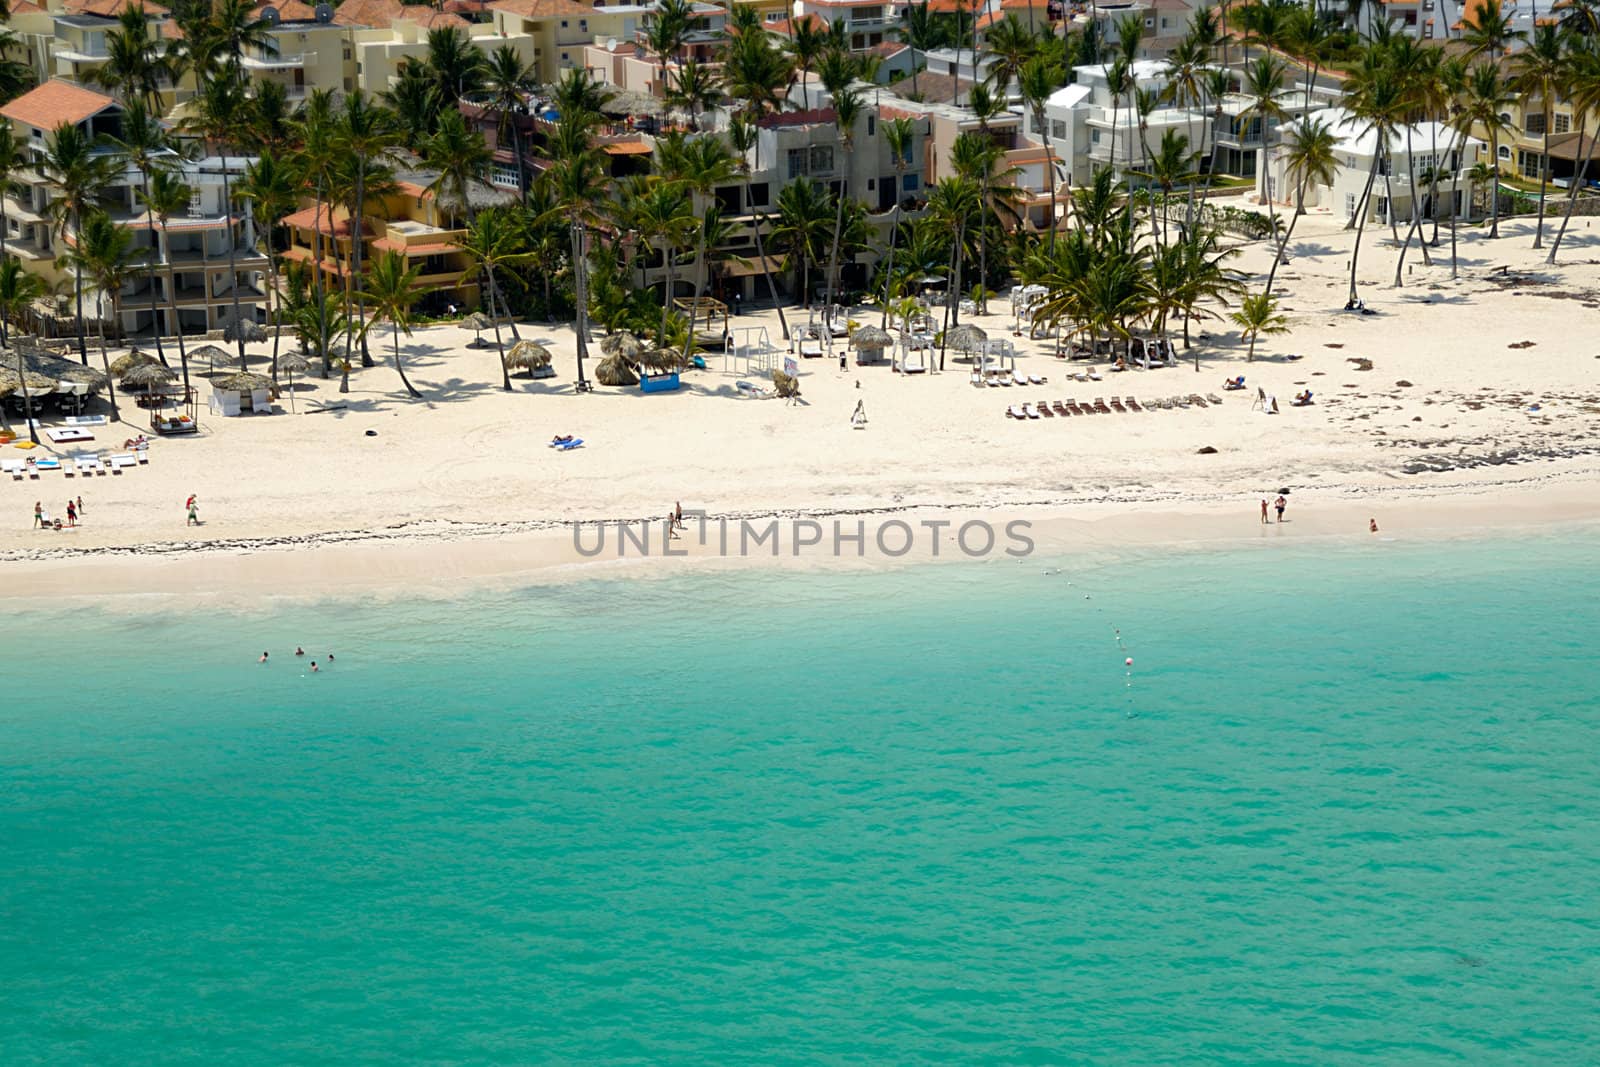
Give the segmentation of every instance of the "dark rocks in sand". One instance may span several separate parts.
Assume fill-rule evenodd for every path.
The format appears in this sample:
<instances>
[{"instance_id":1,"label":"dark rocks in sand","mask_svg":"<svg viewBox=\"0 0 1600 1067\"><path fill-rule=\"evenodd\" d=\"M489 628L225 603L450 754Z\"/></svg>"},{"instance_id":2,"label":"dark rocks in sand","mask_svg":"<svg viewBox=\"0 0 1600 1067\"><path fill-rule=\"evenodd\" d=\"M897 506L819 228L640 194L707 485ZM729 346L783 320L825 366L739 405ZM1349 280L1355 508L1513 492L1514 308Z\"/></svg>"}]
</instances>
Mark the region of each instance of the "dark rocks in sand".
<instances>
[{"instance_id":1,"label":"dark rocks in sand","mask_svg":"<svg viewBox=\"0 0 1600 1067\"><path fill-rule=\"evenodd\" d=\"M1354 365L1355 371L1369 371L1373 370L1373 363L1370 359L1353 357L1348 357L1346 361Z\"/></svg>"},{"instance_id":2,"label":"dark rocks in sand","mask_svg":"<svg viewBox=\"0 0 1600 1067\"><path fill-rule=\"evenodd\" d=\"M1506 346L1511 349L1524 349L1534 347L1536 342L1529 340L1517 341Z\"/></svg>"},{"instance_id":3,"label":"dark rocks in sand","mask_svg":"<svg viewBox=\"0 0 1600 1067\"><path fill-rule=\"evenodd\" d=\"M1212 455L1217 454L1218 450L1211 446L1205 446L1198 449L1197 454L1204 455Z\"/></svg>"},{"instance_id":4,"label":"dark rocks in sand","mask_svg":"<svg viewBox=\"0 0 1600 1067\"><path fill-rule=\"evenodd\" d=\"M1395 384L1398 387L1413 387L1413 383L1407 380L1402 379L1396 381Z\"/></svg>"},{"instance_id":5,"label":"dark rocks in sand","mask_svg":"<svg viewBox=\"0 0 1600 1067\"><path fill-rule=\"evenodd\" d=\"M1344 347L1344 343L1325 343L1324 346L1325 347L1333 349L1340 349Z\"/></svg>"}]
</instances>

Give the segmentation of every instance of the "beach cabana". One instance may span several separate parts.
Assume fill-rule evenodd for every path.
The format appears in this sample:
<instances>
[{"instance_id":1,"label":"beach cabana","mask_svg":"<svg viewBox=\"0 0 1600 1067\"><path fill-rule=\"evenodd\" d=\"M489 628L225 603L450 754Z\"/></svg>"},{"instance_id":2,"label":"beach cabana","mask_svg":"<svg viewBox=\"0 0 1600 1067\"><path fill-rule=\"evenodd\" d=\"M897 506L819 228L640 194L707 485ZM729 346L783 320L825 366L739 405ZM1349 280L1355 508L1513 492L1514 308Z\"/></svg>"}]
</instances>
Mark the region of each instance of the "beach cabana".
<instances>
[{"instance_id":1,"label":"beach cabana","mask_svg":"<svg viewBox=\"0 0 1600 1067\"><path fill-rule=\"evenodd\" d=\"M150 365L160 365L159 360L137 348L134 348L111 362L109 368L111 375L120 381L126 382L130 372L139 367Z\"/></svg>"},{"instance_id":2,"label":"beach cabana","mask_svg":"<svg viewBox=\"0 0 1600 1067\"><path fill-rule=\"evenodd\" d=\"M640 352L635 361L640 369L639 387L642 393L675 391L681 384L680 373L686 362L682 352L675 348L654 347Z\"/></svg>"},{"instance_id":3,"label":"beach cabana","mask_svg":"<svg viewBox=\"0 0 1600 1067\"><path fill-rule=\"evenodd\" d=\"M595 379L602 385L618 387L632 386L638 384L639 378L627 361L620 353L613 353L605 356L595 367Z\"/></svg>"},{"instance_id":4,"label":"beach cabana","mask_svg":"<svg viewBox=\"0 0 1600 1067\"><path fill-rule=\"evenodd\" d=\"M546 346L526 339L518 342L509 350L505 358L507 369L527 369L530 377L535 379L555 377L552 354Z\"/></svg>"},{"instance_id":5,"label":"beach cabana","mask_svg":"<svg viewBox=\"0 0 1600 1067\"><path fill-rule=\"evenodd\" d=\"M856 360L858 364L875 362L883 358L883 351L893 344L893 338L887 331L875 326L868 325L857 328L851 335L849 344L857 351Z\"/></svg>"},{"instance_id":6,"label":"beach cabana","mask_svg":"<svg viewBox=\"0 0 1600 1067\"><path fill-rule=\"evenodd\" d=\"M635 334L627 330L621 330L614 333L608 333L601 338L599 344L602 354L609 356L619 356L626 360L636 360L643 351L645 346Z\"/></svg>"},{"instance_id":7,"label":"beach cabana","mask_svg":"<svg viewBox=\"0 0 1600 1067\"><path fill-rule=\"evenodd\" d=\"M987 340L987 333L979 327L971 324L962 324L952 328L945 333L944 342L946 347L955 349L970 356L981 349L982 344Z\"/></svg>"},{"instance_id":8,"label":"beach cabana","mask_svg":"<svg viewBox=\"0 0 1600 1067\"><path fill-rule=\"evenodd\" d=\"M673 306L688 318L688 329L702 348L721 350L726 342L729 330L729 319L727 305L718 299L708 297L676 298ZM700 329L702 322L705 329Z\"/></svg>"},{"instance_id":9,"label":"beach cabana","mask_svg":"<svg viewBox=\"0 0 1600 1067\"><path fill-rule=\"evenodd\" d=\"M272 380L267 376L252 372L235 372L214 378L212 382L213 392L209 405L211 413L224 416L238 415L247 410L259 414L272 412Z\"/></svg>"}]
</instances>

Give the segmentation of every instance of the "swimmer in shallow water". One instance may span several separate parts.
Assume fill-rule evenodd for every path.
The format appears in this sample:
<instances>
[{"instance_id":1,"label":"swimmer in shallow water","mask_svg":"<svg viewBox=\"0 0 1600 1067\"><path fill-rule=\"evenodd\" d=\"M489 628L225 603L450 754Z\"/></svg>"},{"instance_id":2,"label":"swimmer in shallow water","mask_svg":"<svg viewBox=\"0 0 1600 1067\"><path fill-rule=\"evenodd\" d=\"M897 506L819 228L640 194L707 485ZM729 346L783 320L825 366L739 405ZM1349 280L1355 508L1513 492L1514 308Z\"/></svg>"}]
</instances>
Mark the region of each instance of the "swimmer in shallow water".
<instances>
[{"instance_id":1,"label":"swimmer in shallow water","mask_svg":"<svg viewBox=\"0 0 1600 1067\"><path fill-rule=\"evenodd\" d=\"M258 661L260 663L267 663L269 656L268 652L264 651L261 655Z\"/></svg>"},{"instance_id":2,"label":"swimmer in shallow water","mask_svg":"<svg viewBox=\"0 0 1600 1067\"><path fill-rule=\"evenodd\" d=\"M310 665L310 670L314 673L319 671L316 661L312 661Z\"/></svg>"}]
</instances>

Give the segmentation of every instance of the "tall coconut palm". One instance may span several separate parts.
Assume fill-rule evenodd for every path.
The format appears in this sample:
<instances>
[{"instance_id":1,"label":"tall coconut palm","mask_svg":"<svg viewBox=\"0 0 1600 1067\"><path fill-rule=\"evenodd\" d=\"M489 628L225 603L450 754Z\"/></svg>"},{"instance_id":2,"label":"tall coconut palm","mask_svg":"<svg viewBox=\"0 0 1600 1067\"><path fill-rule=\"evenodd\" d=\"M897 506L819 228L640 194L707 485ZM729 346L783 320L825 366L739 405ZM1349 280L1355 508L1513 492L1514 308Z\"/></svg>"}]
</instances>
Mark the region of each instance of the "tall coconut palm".
<instances>
[{"instance_id":1,"label":"tall coconut palm","mask_svg":"<svg viewBox=\"0 0 1600 1067\"><path fill-rule=\"evenodd\" d=\"M314 307L318 309L314 325L331 326L331 316L320 313L327 294L327 271L324 265L324 226L330 241L333 236L331 183L340 154L332 93L326 90L313 90L308 96L296 128L299 147L294 157L295 168L310 180L313 192L312 263L311 282L316 295ZM327 335L318 338L317 351L321 361L321 375L325 380L331 373L330 343Z\"/></svg>"},{"instance_id":2,"label":"tall coconut palm","mask_svg":"<svg viewBox=\"0 0 1600 1067\"><path fill-rule=\"evenodd\" d=\"M1569 184L1568 202L1561 225L1551 246L1546 262L1553 265L1573 213L1579 188L1587 178L1595 151L1594 139L1584 137L1588 116L1600 107L1600 43L1592 36L1575 37L1569 53L1565 80L1567 96L1578 119L1578 143L1588 142L1583 161L1575 171ZM1588 25L1581 21L1576 25Z\"/></svg>"},{"instance_id":3,"label":"tall coconut palm","mask_svg":"<svg viewBox=\"0 0 1600 1067\"><path fill-rule=\"evenodd\" d=\"M1543 248L1545 200L1551 170L1549 149L1554 104L1563 87L1567 66L1564 54L1564 39L1558 25L1537 25L1527 47L1516 53L1513 62L1514 69L1513 84L1525 100L1538 99L1543 121L1539 203L1533 248Z\"/></svg>"},{"instance_id":4,"label":"tall coconut palm","mask_svg":"<svg viewBox=\"0 0 1600 1067\"><path fill-rule=\"evenodd\" d=\"M98 151L98 141L78 126L63 122L46 138L44 154L35 165L40 176L57 193L50 203L53 225L64 241L69 233L76 234L81 228L84 220L95 208L97 200L117 176L118 169L112 157ZM85 366L88 362L85 324L83 318L83 267L81 259L72 262L75 274L76 330L80 360Z\"/></svg>"},{"instance_id":5,"label":"tall coconut palm","mask_svg":"<svg viewBox=\"0 0 1600 1067\"><path fill-rule=\"evenodd\" d=\"M1262 151L1260 198L1268 207L1269 219L1275 232L1276 220L1272 197L1268 189L1268 168L1265 164L1265 147L1270 141L1270 126L1283 118L1285 111L1279 98L1284 91L1286 64L1270 55L1258 56L1245 70L1244 91L1249 100L1248 107L1241 117L1247 120L1252 117L1260 123ZM1258 4L1245 10L1258 10Z\"/></svg>"},{"instance_id":6,"label":"tall coconut palm","mask_svg":"<svg viewBox=\"0 0 1600 1067\"><path fill-rule=\"evenodd\" d=\"M62 258L82 275L87 275L99 292L99 300L111 302L111 319L120 329L121 295L123 288L136 275L135 259L142 253L134 248L132 232L113 221L103 211L95 211L85 217L70 251ZM111 379L105 333L105 315L97 314L97 333L105 371L112 421L119 421L115 392Z\"/></svg>"},{"instance_id":7,"label":"tall coconut palm","mask_svg":"<svg viewBox=\"0 0 1600 1067\"><path fill-rule=\"evenodd\" d=\"M157 169L171 166L177 158L169 144L165 128L146 106L142 98L136 97L124 105L120 135L109 140L140 173L142 195L148 200L151 173ZM153 334L157 355L163 365L167 364L159 325L156 287L152 273L149 288L149 300ZM158 244L154 221L147 216L146 228L152 263L159 257L154 254Z\"/></svg>"},{"instance_id":8,"label":"tall coconut palm","mask_svg":"<svg viewBox=\"0 0 1600 1067\"><path fill-rule=\"evenodd\" d=\"M278 303L269 309L274 321L274 333L270 375L276 381L284 315L278 285L279 257L274 235L280 220L294 208L302 183L298 174L279 158L269 153L259 157L248 166L239 187L239 196L248 202L257 239L268 261L269 274L268 297Z\"/></svg>"},{"instance_id":9,"label":"tall coconut palm","mask_svg":"<svg viewBox=\"0 0 1600 1067\"><path fill-rule=\"evenodd\" d=\"M528 184L520 133L520 126L515 117L524 100L539 84L537 66L531 62L525 62L514 46L506 43L493 51L488 59L486 71L486 85L490 95L490 106L498 115L497 141L503 144L509 128L513 149L519 198L526 202Z\"/></svg>"},{"instance_id":10,"label":"tall coconut palm","mask_svg":"<svg viewBox=\"0 0 1600 1067\"><path fill-rule=\"evenodd\" d=\"M984 36L983 51L991 61L987 78L988 88L1003 100L1008 96L1012 85L1020 76L1022 68L1039 51L1039 40L1034 31L1011 14L1005 14L1003 18L988 29ZM1031 18L1033 6L1029 4L1029 13Z\"/></svg>"},{"instance_id":11,"label":"tall coconut palm","mask_svg":"<svg viewBox=\"0 0 1600 1067\"><path fill-rule=\"evenodd\" d=\"M840 242L843 229L845 203L851 199L850 179L856 123L863 113L864 105L860 94L853 89L841 88L833 92L833 107L835 114L835 123L843 161L842 169L843 179L836 197L836 215L828 275L826 307L831 308L837 298L840 276Z\"/></svg>"},{"instance_id":12,"label":"tall coconut palm","mask_svg":"<svg viewBox=\"0 0 1600 1067\"><path fill-rule=\"evenodd\" d=\"M186 211L191 199L192 190L178 174L159 169L151 174L148 187L142 195L145 208L157 220L162 238L157 247L162 250L162 273L166 280L170 325L177 338L183 382L186 392L190 385L183 327L178 315L177 296L177 275L171 260L168 224L173 215Z\"/></svg>"},{"instance_id":13,"label":"tall coconut palm","mask_svg":"<svg viewBox=\"0 0 1600 1067\"><path fill-rule=\"evenodd\" d=\"M363 91L357 90L346 96L337 117L336 143L353 179L353 210L350 218L352 238L350 270L352 279L362 278L364 253L363 228L368 187L386 172L385 162L399 145L400 136L393 113L374 103ZM372 365L364 330L360 338L363 366ZM358 321L364 318L364 310L359 305L351 319ZM451 76L460 79L465 75L458 71ZM434 37L430 33L430 50Z\"/></svg>"},{"instance_id":14,"label":"tall coconut palm","mask_svg":"<svg viewBox=\"0 0 1600 1067\"><path fill-rule=\"evenodd\" d=\"M546 145L554 162L549 171L550 194L569 230L577 309L576 348L579 392L589 389L584 368L587 351L587 306L585 280L587 236L591 227L601 224L610 202L611 181L600 153L593 147L591 132L599 120L599 109L611 93L591 80L585 70L572 70L563 75L553 94L561 108L558 126Z\"/></svg>"},{"instance_id":15,"label":"tall coconut palm","mask_svg":"<svg viewBox=\"0 0 1600 1067\"><path fill-rule=\"evenodd\" d=\"M106 31L104 43L106 59L101 65L84 72L83 81L102 86L128 104L138 103L154 111L162 75L165 70L159 41L153 32L143 4L130 2L117 13L117 29Z\"/></svg>"},{"instance_id":16,"label":"tall coconut palm","mask_svg":"<svg viewBox=\"0 0 1600 1067\"><path fill-rule=\"evenodd\" d=\"M438 203L449 211L453 221L462 218L470 219L473 214L471 195L474 188L490 188L485 176L494 158L482 133L468 126L459 110L451 109L441 113L436 131L421 147L421 153L426 165L438 172L428 189Z\"/></svg>"},{"instance_id":17,"label":"tall coconut palm","mask_svg":"<svg viewBox=\"0 0 1600 1067\"><path fill-rule=\"evenodd\" d=\"M1285 177L1295 185L1295 208L1278 244L1264 289L1271 294L1274 279L1297 221L1304 212L1305 193L1310 185L1331 185L1337 168L1336 150L1337 138L1331 127L1321 119L1307 115L1290 128L1285 140Z\"/></svg>"},{"instance_id":18,"label":"tall coconut palm","mask_svg":"<svg viewBox=\"0 0 1600 1067\"><path fill-rule=\"evenodd\" d=\"M919 55L947 43L947 32L938 15L933 13L927 0L918 3L910 3L901 11L900 22L897 32L901 40L907 44L911 53L911 88L913 97L921 99L917 78L920 68ZM798 58L800 53L797 47L794 51ZM809 71L808 65L802 71Z\"/></svg>"},{"instance_id":19,"label":"tall coconut palm","mask_svg":"<svg viewBox=\"0 0 1600 1067\"><path fill-rule=\"evenodd\" d=\"M371 307L377 321L387 320L392 325L394 345L393 355L395 367L406 393L413 399L420 399L421 395L406 377L400 353L399 338L402 332L410 336L411 308L423 292L418 283L422 266L418 264L409 266L404 254L392 250L386 252L372 264L370 270L363 280L363 303Z\"/></svg>"},{"instance_id":20,"label":"tall coconut palm","mask_svg":"<svg viewBox=\"0 0 1600 1067\"><path fill-rule=\"evenodd\" d=\"M757 126L747 118L744 112L734 114L729 127L729 138L738 172L744 179L744 201L754 215L753 226L757 253L770 297L777 312L782 336L786 342L789 338L789 330L764 246L764 231L766 227L766 213L751 205L751 164L749 155L757 149L759 132Z\"/></svg>"},{"instance_id":21,"label":"tall coconut palm","mask_svg":"<svg viewBox=\"0 0 1600 1067\"><path fill-rule=\"evenodd\" d=\"M1493 61L1498 61L1512 44L1525 36L1521 31L1515 30L1512 15L1504 10L1503 0L1479 0L1475 5L1471 22L1464 25L1461 38L1468 48L1468 55L1473 57L1484 56Z\"/></svg>"},{"instance_id":22,"label":"tall coconut palm","mask_svg":"<svg viewBox=\"0 0 1600 1067\"><path fill-rule=\"evenodd\" d=\"M1046 149L1046 168L1045 179L1049 193L1049 242L1052 253L1055 246L1058 226L1057 209L1057 177L1055 171L1054 143L1047 128L1046 107L1049 98L1060 84L1061 68L1042 57L1035 57L1024 65L1019 78L1019 89L1025 104L1032 116L1035 129Z\"/></svg>"},{"instance_id":23,"label":"tall coconut palm","mask_svg":"<svg viewBox=\"0 0 1600 1067\"><path fill-rule=\"evenodd\" d=\"M243 321L238 289L239 285L236 264L236 238L232 222L233 202L230 174L235 161L228 156L228 148L233 146L244 129L248 111L248 103L242 83L232 77L218 76L203 82L199 93L192 103L193 110L186 124L190 131L223 155L222 173L224 197L223 209L228 223L226 234L229 286L232 308L232 321L239 325ZM243 332L236 339L241 369L248 368ZM218 0L219 4L233 4L238 0Z\"/></svg>"},{"instance_id":24,"label":"tall coconut palm","mask_svg":"<svg viewBox=\"0 0 1600 1067\"><path fill-rule=\"evenodd\" d=\"M809 75L813 65L824 55L828 47L828 35L826 30L816 25L811 16L791 20L791 35L786 47L799 70L802 93L802 108L810 108L811 102Z\"/></svg>"},{"instance_id":25,"label":"tall coconut palm","mask_svg":"<svg viewBox=\"0 0 1600 1067\"><path fill-rule=\"evenodd\" d=\"M721 72L715 67L691 58L679 65L676 75L675 84L666 94L667 103L689 116L691 128L697 131L701 128L701 114L717 106L724 96Z\"/></svg>"},{"instance_id":26,"label":"tall coconut palm","mask_svg":"<svg viewBox=\"0 0 1600 1067\"><path fill-rule=\"evenodd\" d=\"M1510 122L1504 117L1517 98L1511 91L1495 62L1481 61L1472 67L1455 121L1458 130L1465 136L1481 130L1487 133L1490 150L1490 210L1491 218L1490 239L1498 238L1499 206L1498 176L1499 170L1499 147L1502 137L1510 132Z\"/></svg>"},{"instance_id":27,"label":"tall coconut palm","mask_svg":"<svg viewBox=\"0 0 1600 1067\"><path fill-rule=\"evenodd\" d=\"M25 270L20 261L14 258L0 258L0 348L9 344L6 329L7 322L20 322L23 310L36 299L46 294L48 288L42 278ZM32 404L25 372L22 347L19 343L13 351L29 436L32 444L39 444L36 421L32 417Z\"/></svg>"},{"instance_id":28,"label":"tall coconut palm","mask_svg":"<svg viewBox=\"0 0 1600 1067\"><path fill-rule=\"evenodd\" d=\"M512 391L500 327L500 315L495 301L496 288L492 280L497 269L526 265L533 261L533 254L523 247L521 228L515 215L505 208L492 207L474 215L465 237L457 242L459 248L484 274L488 280L485 290L487 311L494 324L495 339L505 391Z\"/></svg>"},{"instance_id":29,"label":"tall coconut palm","mask_svg":"<svg viewBox=\"0 0 1600 1067\"><path fill-rule=\"evenodd\" d=\"M445 26L432 29L428 32L426 68L434 77L441 103L444 107L452 107L463 98L481 93L488 78L488 63L465 30L455 26Z\"/></svg>"},{"instance_id":30,"label":"tall coconut palm","mask_svg":"<svg viewBox=\"0 0 1600 1067\"><path fill-rule=\"evenodd\" d=\"M830 237L832 209L831 199L823 188L808 178L801 176L788 183L779 193L777 202L778 218L772 233L773 248L785 257L786 266L798 269L802 299L808 307L811 298L810 271L812 264L822 260Z\"/></svg>"},{"instance_id":31,"label":"tall coconut palm","mask_svg":"<svg viewBox=\"0 0 1600 1067\"><path fill-rule=\"evenodd\" d=\"M24 142L17 139L10 122L0 123L0 261L7 257L5 245L8 228L6 196L22 189L16 176L28 165L28 153Z\"/></svg>"},{"instance_id":32,"label":"tall coconut palm","mask_svg":"<svg viewBox=\"0 0 1600 1067\"><path fill-rule=\"evenodd\" d=\"M675 266L683 248L690 241L697 226L697 219L687 190L680 182L660 181L651 184L635 206L634 222L646 239L662 252L665 271L657 345L664 345L675 287Z\"/></svg>"},{"instance_id":33,"label":"tall coconut palm","mask_svg":"<svg viewBox=\"0 0 1600 1067\"><path fill-rule=\"evenodd\" d=\"M1350 267L1350 284L1347 305L1353 306L1357 300L1357 273L1359 257L1372 190L1378 173L1390 156L1397 126L1403 119L1406 103L1401 84L1391 69L1382 60L1362 66L1351 76L1346 99L1350 117L1344 121L1350 125L1359 125L1374 138L1373 159L1364 189L1356 205L1356 210L1346 228L1356 228ZM1393 217L1392 202L1386 214Z\"/></svg>"},{"instance_id":34,"label":"tall coconut palm","mask_svg":"<svg viewBox=\"0 0 1600 1067\"><path fill-rule=\"evenodd\" d=\"M901 205L903 198L903 180L914 141L915 127L912 121L905 117L895 117L883 123L883 130L887 146L892 156L895 170L895 198L885 276L881 326L887 329L888 309L891 298L890 287L893 277L896 243L901 217Z\"/></svg>"},{"instance_id":35,"label":"tall coconut palm","mask_svg":"<svg viewBox=\"0 0 1600 1067\"><path fill-rule=\"evenodd\" d=\"M1195 175L1195 155L1190 151L1188 138L1177 130L1169 129L1163 132L1162 140L1150 160L1147 170L1134 172L1134 176L1162 191L1162 203L1159 215L1151 204L1151 235L1158 246L1165 242L1168 223L1167 207L1174 189L1183 184L1191 185Z\"/></svg>"},{"instance_id":36,"label":"tall coconut palm","mask_svg":"<svg viewBox=\"0 0 1600 1067\"><path fill-rule=\"evenodd\" d=\"M939 180L929 197L929 210L931 215L947 227L952 236L951 273L946 289L946 328L958 324L959 304L964 256L968 226L981 211L981 192L978 182L962 177L946 177ZM939 369L943 370L943 348Z\"/></svg>"}]
</instances>

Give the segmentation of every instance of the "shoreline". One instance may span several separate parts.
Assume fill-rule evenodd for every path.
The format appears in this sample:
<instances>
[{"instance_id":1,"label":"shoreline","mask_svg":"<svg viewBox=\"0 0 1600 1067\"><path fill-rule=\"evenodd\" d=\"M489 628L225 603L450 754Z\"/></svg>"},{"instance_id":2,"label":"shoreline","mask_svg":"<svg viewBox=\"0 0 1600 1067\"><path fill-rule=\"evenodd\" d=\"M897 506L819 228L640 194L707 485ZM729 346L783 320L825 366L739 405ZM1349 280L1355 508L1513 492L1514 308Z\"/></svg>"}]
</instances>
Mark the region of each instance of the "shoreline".
<instances>
[{"instance_id":1,"label":"shoreline","mask_svg":"<svg viewBox=\"0 0 1600 1067\"><path fill-rule=\"evenodd\" d=\"M1517 478L1379 485L1297 485L1289 497L1288 522L1263 526L1253 520L1254 496L1228 491L994 501L986 505L899 504L880 508L825 508L708 515L712 532L723 522L736 533L724 541L736 551L741 523L758 536L774 526L779 540L757 541L755 551L722 553L715 532L702 537L695 517L667 555L660 539L664 524L636 518L582 519L583 553L575 546L572 523L545 519L489 523L422 521L369 530L329 531L289 537L165 542L100 548L11 551L0 555L5 582L0 598L15 610L80 602L204 600L209 608L247 610L236 598L315 601L355 596L451 598L482 590L573 581L663 577L730 570L872 570L927 563L1012 563L1031 558L1054 560L1088 552L1099 562L1154 549L1199 552L1282 544L1416 542L1551 532L1600 524L1600 468L1565 469L1551 461ZM973 521L995 527L996 541L988 552L961 552L952 531ZM1005 525L1021 521L1032 551L1008 556ZM619 546L613 526L620 521L647 541ZM884 524L897 524L889 555L873 542ZM594 552L598 524L610 529L604 551ZM1366 531L1368 512L1381 519L1377 538ZM845 546L836 557L830 539L842 528ZM796 546L800 526L819 543ZM866 536L859 549L851 537L864 528Z\"/></svg>"}]
</instances>

